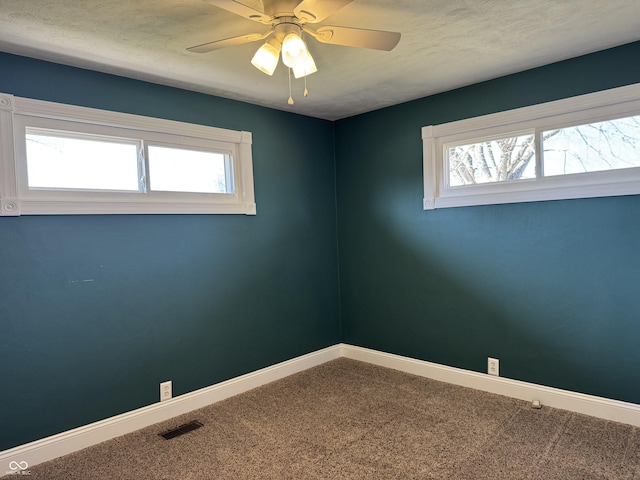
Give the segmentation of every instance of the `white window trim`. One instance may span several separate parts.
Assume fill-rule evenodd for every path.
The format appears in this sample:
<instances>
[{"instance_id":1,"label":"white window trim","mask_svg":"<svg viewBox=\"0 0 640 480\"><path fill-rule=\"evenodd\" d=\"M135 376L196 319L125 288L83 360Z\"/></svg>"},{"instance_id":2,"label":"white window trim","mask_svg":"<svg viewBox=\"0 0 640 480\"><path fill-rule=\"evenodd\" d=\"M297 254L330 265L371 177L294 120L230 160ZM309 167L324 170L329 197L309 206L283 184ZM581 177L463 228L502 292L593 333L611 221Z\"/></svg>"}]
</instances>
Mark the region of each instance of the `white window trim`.
<instances>
[{"instance_id":1,"label":"white window trim","mask_svg":"<svg viewBox=\"0 0 640 480\"><path fill-rule=\"evenodd\" d=\"M230 130L181 122L23 98L0 92L0 216L38 215L43 214L237 214L256 215L252 159L252 136L250 132ZM158 136L176 136L197 141L222 142L233 155L233 177L235 182L233 194L208 194L165 192L156 192L152 195L135 193L109 192L82 192L29 190L26 186L26 180L20 171L24 171L23 159L18 158L19 142L24 142L17 124L24 124L19 119L24 116L44 118L56 121L69 121L105 127L123 128Z\"/></svg>"},{"instance_id":2,"label":"white window trim","mask_svg":"<svg viewBox=\"0 0 640 480\"><path fill-rule=\"evenodd\" d=\"M422 128L424 190L423 209L428 210L452 207L582 198L640 194L640 167L624 169L559 176L540 177L535 179L447 188L444 146L456 142L469 141L502 134L507 135L528 130L543 131L640 114L640 84L628 86L463 120ZM536 149L536 155L540 155L539 144Z\"/></svg>"}]
</instances>

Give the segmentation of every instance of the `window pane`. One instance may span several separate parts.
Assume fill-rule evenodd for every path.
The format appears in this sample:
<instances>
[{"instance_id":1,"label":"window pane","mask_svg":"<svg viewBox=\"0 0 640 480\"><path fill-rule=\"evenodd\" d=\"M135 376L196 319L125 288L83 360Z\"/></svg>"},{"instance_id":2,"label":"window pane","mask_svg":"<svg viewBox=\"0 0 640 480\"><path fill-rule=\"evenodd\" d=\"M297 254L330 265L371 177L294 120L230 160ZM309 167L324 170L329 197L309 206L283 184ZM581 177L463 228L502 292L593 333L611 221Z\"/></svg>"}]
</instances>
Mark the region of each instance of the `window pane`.
<instances>
[{"instance_id":1,"label":"window pane","mask_svg":"<svg viewBox=\"0 0 640 480\"><path fill-rule=\"evenodd\" d=\"M534 134L490 140L472 144L449 147L447 151L447 157L449 164L449 186L455 186L510 181L514 180L535 178L535 157Z\"/></svg>"},{"instance_id":2,"label":"window pane","mask_svg":"<svg viewBox=\"0 0 640 480\"><path fill-rule=\"evenodd\" d=\"M138 168L137 143L123 143L119 140L101 140L88 136L84 138L75 134L65 137L65 132L37 132L27 128L26 139L28 182L29 188L45 188L138 191Z\"/></svg>"},{"instance_id":3,"label":"window pane","mask_svg":"<svg viewBox=\"0 0 640 480\"><path fill-rule=\"evenodd\" d=\"M230 193L234 190L227 178L225 155L220 153L155 146L149 146L150 189L154 191L188 192L197 193Z\"/></svg>"},{"instance_id":4,"label":"window pane","mask_svg":"<svg viewBox=\"0 0 640 480\"><path fill-rule=\"evenodd\" d=\"M640 116L625 118L543 132L544 172L545 176L559 175L610 170L640 166Z\"/></svg>"}]
</instances>

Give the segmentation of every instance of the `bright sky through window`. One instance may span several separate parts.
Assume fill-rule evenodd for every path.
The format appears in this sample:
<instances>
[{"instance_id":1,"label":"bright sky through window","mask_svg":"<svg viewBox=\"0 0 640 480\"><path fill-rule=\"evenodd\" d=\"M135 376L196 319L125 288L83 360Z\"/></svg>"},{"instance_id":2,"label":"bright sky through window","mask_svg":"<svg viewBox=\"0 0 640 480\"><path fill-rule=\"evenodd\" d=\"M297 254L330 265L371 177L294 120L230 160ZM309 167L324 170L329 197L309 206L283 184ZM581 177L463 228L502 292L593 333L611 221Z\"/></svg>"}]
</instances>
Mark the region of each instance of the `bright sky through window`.
<instances>
[{"instance_id":1,"label":"bright sky through window","mask_svg":"<svg viewBox=\"0 0 640 480\"><path fill-rule=\"evenodd\" d=\"M149 158L150 182L150 189L156 191L190 192L203 193L228 193L225 168L225 155L218 153L174 148L155 146L148 146Z\"/></svg>"},{"instance_id":2,"label":"bright sky through window","mask_svg":"<svg viewBox=\"0 0 640 480\"><path fill-rule=\"evenodd\" d=\"M48 188L138 191L138 145L134 142L73 138L51 133L26 133L28 177L29 188Z\"/></svg>"},{"instance_id":3,"label":"bright sky through window","mask_svg":"<svg viewBox=\"0 0 640 480\"><path fill-rule=\"evenodd\" d=\"M612 170L640 166L640 115L549 131L543 133L544 171L545 176Z\"/></svg>"}]
</instances>

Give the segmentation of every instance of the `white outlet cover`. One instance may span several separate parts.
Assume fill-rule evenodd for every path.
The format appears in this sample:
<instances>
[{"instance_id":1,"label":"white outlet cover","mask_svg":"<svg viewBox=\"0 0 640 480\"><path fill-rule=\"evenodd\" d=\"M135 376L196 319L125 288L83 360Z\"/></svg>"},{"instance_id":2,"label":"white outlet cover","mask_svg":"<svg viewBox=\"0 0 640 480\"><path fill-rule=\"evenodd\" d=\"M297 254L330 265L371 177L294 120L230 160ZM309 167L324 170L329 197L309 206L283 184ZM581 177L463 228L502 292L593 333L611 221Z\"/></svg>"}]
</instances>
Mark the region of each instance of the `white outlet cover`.
<instances>
[{"instance_id":1,"label":"white outlet cover","mask_svg":"<svg viewBox=\"0 0 640 480\"><path fill-rule=\"evenodd\" d=\"M499 376L499 359L488 357L488 374L490 375Z\"/></svg>"},{"instance_id":2,"label":"white outlet cover","mask_svg":"<svg viewBox=\"0 0 640 480\"><path fill-rule=\"evenodd\" d=\"M172 383L171 381L168 381L160 383L160 401L164 401L168 400L172 398Z\"/></svg>"}]
</instances>

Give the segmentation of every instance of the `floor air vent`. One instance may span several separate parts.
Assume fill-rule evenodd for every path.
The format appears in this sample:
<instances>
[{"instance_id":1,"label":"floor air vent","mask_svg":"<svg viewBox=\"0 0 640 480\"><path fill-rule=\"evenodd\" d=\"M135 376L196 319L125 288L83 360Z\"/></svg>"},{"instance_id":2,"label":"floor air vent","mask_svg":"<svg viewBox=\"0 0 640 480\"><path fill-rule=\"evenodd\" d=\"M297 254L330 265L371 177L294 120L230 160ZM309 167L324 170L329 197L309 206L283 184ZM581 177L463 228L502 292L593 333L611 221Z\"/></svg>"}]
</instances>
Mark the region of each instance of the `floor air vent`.
<instances>
[{"instance_id":1,"label":"floor air vent","mask_svg":"<svg viewBox=\"0 0 640 480\"><path fill-rule=\"evenodd\" d=\"M192 421L185 424L161 434L159 435L168 440L187 433L199 428L203 426L203 424L197 421Z\"/></svg>"}]
</instances>

